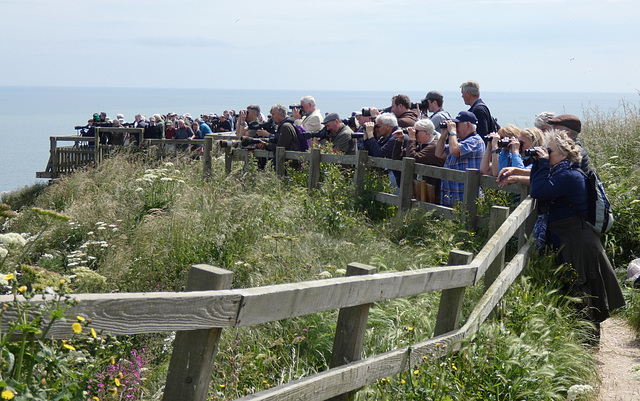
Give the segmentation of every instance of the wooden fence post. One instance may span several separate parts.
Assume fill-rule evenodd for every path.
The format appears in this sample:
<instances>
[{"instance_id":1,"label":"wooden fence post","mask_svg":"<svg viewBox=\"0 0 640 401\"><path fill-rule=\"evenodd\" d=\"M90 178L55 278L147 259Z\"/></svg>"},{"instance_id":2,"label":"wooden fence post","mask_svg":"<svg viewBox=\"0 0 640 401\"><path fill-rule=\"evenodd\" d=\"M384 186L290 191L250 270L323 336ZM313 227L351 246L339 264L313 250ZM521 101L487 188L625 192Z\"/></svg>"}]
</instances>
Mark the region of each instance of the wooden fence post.
<instances>
[{"instance_id":1,"label":"wooden fence post","mask_svg":"<svg viewBox=\"0 0 640 401\"><path fill-rule=\"evenodd\" d=\"M318 187L320 176L320 168L321 152L319 148L312 148L310 151L309 176L308 177L308 190L316 189Z\"/></svg>"},{"instance_id":2,"label":"wooden fence post","mask_svg":"<svg viewBox=\"0 0 640 401\"><path fill-rule=\"evenodd\" d=\"M439 306L438 313L434 330L434 337L457 329L459 325L465 290L465 287L442 290ZM449 254L449 258L448 265L466 265L471 263L473 259L473 254L465 251L457 250L452 250Z\"/></svg>"},{"instance_id":3,"label":"wooden fence post","mask_svg":"<svg viewBox=\"0 0 640 401\"><path fill-rule=\"evenodd\" d=\"M400 195L400 210L405 211L411 208L412 201L413 195L413 183L415 167L416 162L414 158L405 157L403 158L402 171L399 195Z\"/></svg>"},{"instance_id":4,"label":"wooden fence post","mask_svg":"<svg viewBox=\"0 0 640 401\"><path fill-rule=\"evenodd\" d=\"M489 266L484 276L484 280L485 290L489 288L505 267L505 250L504 248ZM491 237L499 228L509 215L509 208L501 206L492 206L489 226L489 237Z\"/></svg>"},{"instance_id":5,"label":"wooden fence post","mask_svg":"<svg viewBox=\"0 0 640 401\"><path fill-rule=\"evenodd\" d=\"M358 150L356 153L356 163L354 167L354 177L355 197L361 195L364 185L364 179L366 175L368 154L368 151L364 150Z\"/></svg>"},{"instance_id":6,"label":"wooden fence post","mask_svg":"<svg viewBox=\"0 0 640 401\"><path fill-rule=\"evenodd\" d=\"M232 154L232 148L230 147L226 147L225 150L225 172L230 175L232 168L232 161L233 163Z\"/></svg>"},{"instance_id":7,"label":"wooden fence post","mask_svg":"<svg viewBox=\"0 0 640 401\"><path fill-rule=\"evenodd\" d=\"M463 197L465 208L465 214L464 218L469 229L477 229L477 199L479 196L480 182L481 176L478 169L467 169L464 184L464 193Z\"/></svg>"},{"instance_id":8,"label":"wooden fence post","mask_svg":"<svg viewBox=\"0 0 640 401\"><path fill-rule=\"evenodd\" d=\"M50 149L51 171L51 178L58 178L58 158L56 146L57 146L57 142L55 138L56 137L50 137Z\"/></svg>"},{"instance_id":9,"label":"wooden fence post","mask_svg":"<svg viewBox=\"0 0 640 401\"><path fill-rule=\"evenodd\" d=\"M213 138L210 134L206 134L204 140L204 144L203 167L203 179L207 179L211 176L212 168L212 159L211 154L213 146Z\"/></svg>"},{"instance_id":10,"label":"wooden fence post","mask_svg":"<svg viewBox=\"0 0 640 401\"><path fill-rule=\"evenodd\" d=\"M285 148L283 147L278 147L276 148L275 157L275 163L276 175L280 177L284 177L286 172L285 160L286 152Z\"/></svg>"},{"instance_id":11,"label":"wooden fence post","mask_svg":"<svg viewBox=\"0 0 640 401\"><path fill-rule=\"evenodd\" d=\"M361 359L362 350L370 306L370 304L357 305L359 306L348 307L340 309L336 327L336 333L334 339L330 368L337 367ZM377 271L375 267L355 262L348 265L346 276L350 276L374 274ZM353 391L331 398L332 401L341 401L351 399L357 391Z\"/></svg>"},{"instance_id":12,"label":"wooden fence post","mask_svg":"<svg viewBox=\"0 0 640 401\"><path fill-rule=\"evenodd\" d=\"M207 329L177 332L172 353L163 397L163 401L183 400L206 401L212 374L213 366L222 329L216 328L214 329ZM218 290L231 288L233 274L229 271L209 265L194 265L190 269L186 291Z\"/></svg>"}]
</instances>

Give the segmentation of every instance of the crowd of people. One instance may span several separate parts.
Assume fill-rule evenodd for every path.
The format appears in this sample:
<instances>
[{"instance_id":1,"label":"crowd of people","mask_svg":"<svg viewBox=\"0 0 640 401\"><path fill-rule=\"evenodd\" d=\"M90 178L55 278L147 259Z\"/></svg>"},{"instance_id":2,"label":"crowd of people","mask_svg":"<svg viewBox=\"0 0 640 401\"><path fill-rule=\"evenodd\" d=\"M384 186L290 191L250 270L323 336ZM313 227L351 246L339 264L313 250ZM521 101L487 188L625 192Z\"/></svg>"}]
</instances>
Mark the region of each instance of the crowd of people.
<instances>
[{"instance_id":1,"label":"crowd of people","mask_svg":"<svg viewBox=\"0 0 640 401\"><path fill-rule=\"evenodd\" d=\"M538 113L533 127L499 126L488 106L481 100L479 84L474 80L460 84L461 96L470 109L460 111L454 117L443 109L444 98L441 92L432 89L420 103L412 103L407 95L402 94L392 97L390 107L380 110L374 107L365 108L344 120L335 112L322 114L312 96L305 96L296 104L286 107L281 104L272 105L266 117L258 105L253 104L238 112L226 110L219 115L204 114L194 119L188 114L179 116L174 113L163 115L156 114L147 120L144 115L136 115L133 122L127 123L122 115L111 121L104 113L94 115L83 133L92 137L91 129L101 126L145 128L144 138L198 139L215 132L228 132L256 147L273 151L279 146L292 151L305 151L308 147L308 140L316 144L328 144L334 152L352 155L359 149L368 151L370 156L400 160L405 157L415 158L418 163L459 170L479 169L482 174L495 176L500 188L517 183L529 186L531 196L540 202L534 234L539 249L553 249L562 261L572 266L578 277L568 292L581 297L587 318L597 325L609 316L609 311L624 305L624 300L617 280L596 233L585 222L588 204L586 177L590 169L588 155L578 139L582 126L576 115L545 112ZM464 200L464 183L417 176L414 180L414 199L450 207ZM102 138L106 143L119 144L136 141L133 137L120 138ZM390 183L397 187L400 182L400 171L389 171Z\"/></svg>"}]
</instances>

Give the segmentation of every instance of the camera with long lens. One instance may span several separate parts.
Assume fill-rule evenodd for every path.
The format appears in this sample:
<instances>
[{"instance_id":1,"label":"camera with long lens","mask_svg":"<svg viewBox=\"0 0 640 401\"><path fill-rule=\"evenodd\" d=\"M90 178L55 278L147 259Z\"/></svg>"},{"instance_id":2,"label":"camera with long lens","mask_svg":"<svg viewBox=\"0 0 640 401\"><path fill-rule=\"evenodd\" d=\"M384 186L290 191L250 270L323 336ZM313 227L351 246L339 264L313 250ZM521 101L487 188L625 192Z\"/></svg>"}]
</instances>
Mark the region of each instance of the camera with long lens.
<instances>
[{"instance_id":1,"label":"camera with long lens","mask_svg":"<svg viewBox=\"0 0 640 401\"><path fill-rule=\"evenodd\" d=\"M305 132L304 135L305 139L310 139L314 138L322 140L325 139L329 138L329 134L326 127L324 127L319 131L314 131L316 132L309 131Z\"/></svg>"},{"instance_id":2,"label":"camera with long lens","mask_svg":"<svg viewBox=\"0 0 640 401\"><path fill-rule=\"evenodd\" d=\"M290 111L291 110L297 109L300 110L302 109L301 104L291 104L289 107Z\"/></svg>"},{"instance_id":3,"label":"camera with long lens","mask_svg":"<svg viewBox=\"0 0 640 401\"><path fill-rule=\"evenodd\" d=\"M220 148L228 148L226 147L235 148L239 147L246 148L256 147L255 146L262 142L262 138L247 137L243 137L239 140L220 140L219 143Z\"/></svg>"},{"instance_id":4,"label":"camera with long lens","mask_svg":"<svg viewBox=\"0 0 640 401\"><path fill-rule=\"evenodd\" d=\"M351 134L351 138L356 139L363 139L364 137L364 133L360 132L355 132Z\"/></svg>"},{"instance_id":5,"label":"camera with long lens","mask_svg":"<svg viewBox=\"0 0 640 401\"><path fill-rule=\"evenodd\" d=\"M273 124L271 120L270 120L266 122L253 121L249 123L248 124L248 129L251 130L258 130L263 129L267 131L271 131Z\"/></svg>"}]
</instances>

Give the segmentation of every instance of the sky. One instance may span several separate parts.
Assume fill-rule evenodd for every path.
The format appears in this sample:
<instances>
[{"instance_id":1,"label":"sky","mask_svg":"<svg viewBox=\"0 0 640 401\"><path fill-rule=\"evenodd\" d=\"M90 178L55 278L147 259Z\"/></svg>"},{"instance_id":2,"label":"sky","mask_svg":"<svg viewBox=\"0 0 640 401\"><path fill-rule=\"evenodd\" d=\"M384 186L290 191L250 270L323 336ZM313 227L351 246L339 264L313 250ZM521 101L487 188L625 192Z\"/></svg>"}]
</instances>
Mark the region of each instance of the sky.
<instances>
[{"instance_id":1,"label":"sky","mask_svg":"<svg viewBox=\"0 0 640 401\"><path fill-rule=\"evenodd\" d=\"M464 80L477 80L482 90L505 92L634 92L640 90L640 3L636 0L420 0L313 1L305 0L184 0L180 2L164 0L0 0L0 86L41 86L325 90L457 90Z\"/></svg>"}]
</instances>

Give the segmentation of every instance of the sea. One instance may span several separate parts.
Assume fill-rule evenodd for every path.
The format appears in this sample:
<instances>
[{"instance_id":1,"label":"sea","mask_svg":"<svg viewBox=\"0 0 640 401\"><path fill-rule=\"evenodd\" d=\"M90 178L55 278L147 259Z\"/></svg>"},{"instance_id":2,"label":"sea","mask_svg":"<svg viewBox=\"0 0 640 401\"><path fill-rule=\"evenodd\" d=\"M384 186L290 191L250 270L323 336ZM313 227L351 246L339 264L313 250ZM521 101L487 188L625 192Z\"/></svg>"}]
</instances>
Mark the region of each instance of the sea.
<instances>
[{"instance_id":1,"label":"sea","mask_svg":"<svg viewBox=\"0 0 640 401\"><path fill-rule=\"evenodd\" d=\"M221 114L224 109L240 110L251 104L258 104L266 116L272 105L279 103L286 106L298 103L302 96L312 95L322 113L337 112L341 118L347 118L364 107L386 108L390 106L392 96L403 93L409 96L413 102L420 102L431 88L421 91L403 91L255 90L204 89L38 87L0 86L0 192L11 191L46 180L36 179L36 171L44 171L49 157L49 136L76 135L75 126L85 125L95 112L104 112L113 119L120 113L124 115L126 121L133 121L135 114L153 115L174 112L178 114L190 113L193 117L211 113ZM532 126L536 115L543 111L573 114L582 117L589 112L610 113L630 104L638 109L639 93L604 93L482 92L482 98L502 126L512 124L523 128ZM444 96L444 109L454 116L460 111L469 109L462 100L459 90L442 92Z\"/></svg>"}]
</instances>

